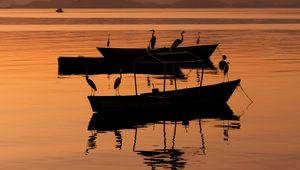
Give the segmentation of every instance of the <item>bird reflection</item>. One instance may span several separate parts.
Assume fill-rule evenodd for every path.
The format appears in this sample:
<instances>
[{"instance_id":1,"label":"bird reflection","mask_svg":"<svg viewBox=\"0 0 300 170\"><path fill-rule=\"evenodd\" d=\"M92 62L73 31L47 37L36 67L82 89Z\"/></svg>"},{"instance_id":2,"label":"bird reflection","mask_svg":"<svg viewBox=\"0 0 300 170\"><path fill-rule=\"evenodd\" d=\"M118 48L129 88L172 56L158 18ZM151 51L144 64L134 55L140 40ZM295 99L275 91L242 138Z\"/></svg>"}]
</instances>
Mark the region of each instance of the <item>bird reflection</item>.
<instances>
[{"instance_id":1,"label":"bird reflection","mask_svg":"<svg viewBox=\"0 0 300 170\"><path fill-rule=\"evenodd\" d=\"M97 135L97 131L93 130L91 130L91 134L88 138L87 143L87 149L85 151L87 155L89 152L89 150L95 149L97 145L96 144Z\"/></svg>"},{"instance_id":2,"label":"bird reflection","mask_svg":"<svg viewBox=\"0 0 300 170\"><path fill-rule=\"evenodd\" d=\"M116 143L117 143L115 147L119 149L120 151L122 148L122 136L120 131L116 129L115 128L114 132L116 139Z\"/></svg>"}]
</instances>

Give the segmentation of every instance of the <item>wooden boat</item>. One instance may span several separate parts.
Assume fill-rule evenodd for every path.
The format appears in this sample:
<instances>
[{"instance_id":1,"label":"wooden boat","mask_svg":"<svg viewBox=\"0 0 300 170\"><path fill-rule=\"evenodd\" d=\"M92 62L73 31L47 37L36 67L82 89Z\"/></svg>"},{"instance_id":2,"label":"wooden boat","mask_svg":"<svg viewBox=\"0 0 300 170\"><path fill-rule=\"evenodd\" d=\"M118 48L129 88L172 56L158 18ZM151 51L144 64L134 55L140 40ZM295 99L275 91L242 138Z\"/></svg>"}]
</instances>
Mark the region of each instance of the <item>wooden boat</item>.
<instances>
[{"instance_id":1,"label":"wooden boat","mask_svg":"<svg viewBox=\"0 0 300 170\"><path fill-rule=\"evenodd\" d=\"M168 65L174 65L182 63L197 62L202 61L197 58L195 59L190 58L189 60L178 60L183 59L172 55L152 54L148 54L135 61L134 68L134 73L135 95L117 96L87 96L93 111L96 112L106 111L108 110L121 111L148 110L184 110L194 108L199 108L205 106L211 106L216 107L216 105L221 105L226 103L236 88L240 83L240 79L235 80L211 85L202 86L203 73L204 68L202 69L202 73L200 85L201 86L182 89L177 89L176 80L176 76L174 76L174 80L175 90L166 91L165 86L166 74L164 74L164 84L163 91L159 91L158 89L153 89L152 92L146 93L138 94L137 90L137 86L135 69L135 65L139 64L160 63L164 68ZM191 54L190 57L194 57Z\"/></svg>"},{"instance_id":2,"label":"wooden boat","mask_svg":"<svg viewBox=\"0 0 300 170\"><path fill-rule=\"evenodd\" d=\"M217 48L218 44L213 44L209 45L205 45L191 46L179 47L175 48L172 52L170 52L170 48L158 48L147 51L147 49L145 48L121 48L101 47L97 47L97 48L106 60L110 62L117 63L133 63L135 60L148 53L153 54L162 53L183 52L188 52L200 58L201 59L209 59L210 57L213 53L216 48ZM186 55L182 55L183 59Z\"/></svg>"},{"instance_id":3,"label":"wooden boat","mask_svg":"<svg viewBox=\"0 0 300 170\"><path fill-rule=\"evenodd\" d=\"M113 96L88 96L88 99L94 112L99 112L109 110L129 111L140 110L155 110L159 109L166 110L180 110L196 108L200 108L204 106L210 106L214 107L218 105L226 104L228 100L240 82L239 78L238 80L231 81L217 84L199 87L190 88L168 91L160 92L155 90L150 93L143 93L139 95Z\"/></svg>"},{"instance_id":4,"label":"wooden boat","mask_svg":"<svg viewBox=\"0 0 300 170\"><path fill-rule=\"evenodd\" d=\"M56 11L58 13L63 13L64 12L62 8L57 8Z\"/></svg>"},{"instance_id":5,"label":"wooden boat","mask_svg":"<svg viewBox=\"0 0 300 170\"><path fill-rule=\"evenodd\" d=\"M107 62L103 57L90 57L82 56L72 57L60 56L58 59L58 74L61 75L67 75L86 74L86 67L90 68L89 69L89 74L113 74L118 73L121 68L123 73L133 73L133 69L132 64L116 63ZM164 74L164 69L160 66L156 64L147 64L149 65L137 66L136 71L137 74L147 74L160 75ZM173 75L174 71L172 67L167 67L165 71L167 75ZM175 72L176 76L182 76L183 74L182 70L178 67L175 67Z\"/></svg>"}]
</instances>

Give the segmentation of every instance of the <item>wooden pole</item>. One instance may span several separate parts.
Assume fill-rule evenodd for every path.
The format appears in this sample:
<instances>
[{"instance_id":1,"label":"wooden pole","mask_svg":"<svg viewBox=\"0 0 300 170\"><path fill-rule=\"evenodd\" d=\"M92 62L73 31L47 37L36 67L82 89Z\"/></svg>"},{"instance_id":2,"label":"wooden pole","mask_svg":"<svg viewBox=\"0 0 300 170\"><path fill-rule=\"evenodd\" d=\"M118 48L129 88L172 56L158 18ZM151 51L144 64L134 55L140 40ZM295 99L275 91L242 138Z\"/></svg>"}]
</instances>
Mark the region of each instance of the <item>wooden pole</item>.
<instances>
[{"instance_id":1,"label":"wooden pole","mask_svg":"<svg viewBox=\"0 0 300 170\"><path fill-rule=\"evenodd\" d=\"M165 94L165 90L166 82L166 64L164 64L164 80L163 91L164 93L162 94Z\"/></svg>"},{"instance_id":2,"label":"wooden pole","mask_svg":"<svg viewBox=\"0 0 300 170\"><path fill-rule=\"evenodd\" d=\"M133 67L134 75L134 81L135 87L135 91L136 97L138 95L137 90L137 85L136 76L136 72L135 63Z\"/></svg>"},{"instance_id":3,"label":"wooden pole","mask_svg":"<svg viewBox=\"0 0 300 170\"><path fill-rule=\"evenodd\" d=\"M173 63L172 68L173 66L173 70L174 82L175 89L177 92L177 85L176 78L175 67Z\"/></svg>"},{"instance_id":4,"label":"wooden pole","mask_svg":"<svg viewBox=\"0 0 300 170\"><path fill-rule=\"evenodd\" d=\"M205 69L203 65L201 76L200 83L200 87L202 87L203 77L204 73L204 69Z\"/></svg>"}]
</instances>

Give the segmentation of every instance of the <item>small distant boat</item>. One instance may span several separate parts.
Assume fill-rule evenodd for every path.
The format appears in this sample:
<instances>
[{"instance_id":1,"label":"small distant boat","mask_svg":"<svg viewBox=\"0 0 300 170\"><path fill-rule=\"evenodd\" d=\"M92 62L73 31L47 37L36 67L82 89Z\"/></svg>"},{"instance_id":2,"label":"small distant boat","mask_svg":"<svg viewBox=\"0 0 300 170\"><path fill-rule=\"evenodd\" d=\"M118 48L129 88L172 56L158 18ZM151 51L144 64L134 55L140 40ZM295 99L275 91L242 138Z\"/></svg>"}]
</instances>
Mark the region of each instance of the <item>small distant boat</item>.
<instances>
[{"instance_id":1,"label":"small distant boat","mask_svg":"<svg viewBox=\"0 0 300 170\"><path fill-rule=\"evenodd\" d=\"M62 8L57 8L56 11L58 13L63 13L64 12Z\"/></svg>"}]
</instances>

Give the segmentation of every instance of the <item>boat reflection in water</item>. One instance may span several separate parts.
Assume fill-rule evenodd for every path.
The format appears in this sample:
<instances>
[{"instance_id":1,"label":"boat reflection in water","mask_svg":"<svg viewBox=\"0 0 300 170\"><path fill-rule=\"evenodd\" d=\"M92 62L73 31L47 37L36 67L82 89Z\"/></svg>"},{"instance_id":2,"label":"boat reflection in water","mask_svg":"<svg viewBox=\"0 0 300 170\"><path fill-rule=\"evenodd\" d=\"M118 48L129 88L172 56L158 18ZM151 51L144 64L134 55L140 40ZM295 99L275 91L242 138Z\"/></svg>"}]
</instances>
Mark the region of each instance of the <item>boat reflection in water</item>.
<instances>
[{"instance_id":1,"label":"boat reflection in water","mask_svg":"<svg viewBox=\"0 0 300 170\"><path fill-rule=\"evenodd\" d=\"M196 149L197 155L205 155L206 150L204 136L202 128L202 122L209 119L210 120L223 121L222 125L215 126L224 128L224 140L227 141L229 137L228 133L230 129L240 129L240 121L239 116L235 115L228 105L224 104L225 105L217 105L216 107L204 108L194 110L173 112L161 111L141 112L137 111L128 113L116 112L110 112L94 113L92 116L87 129L93 134L88 138L88 142L86 151L87 155L91 149L95 149L97 145L96 144L97 135L109 132L113 132L115 136L116 140L115 148L122 149L123 140L121 132L129 129L134 130L134 137L132 146L132 150L144 158L144 164L151 167L153 169L159 168L170 169L180 169L184 168L188 161L186 157L187 153L186 149L191 146L175 147L176 137L176 131L181 130L176 127L181 123L184 127L188 126L190 121L197 122L199 129L200 143L198 144ZM139 137L138 133L138 129L146 128L157 124L163 127L162 137L163 135L163 146L155 149L150 149L147 147L143 149L141 145L138 141ZM172 146L167 146L167 136L166 132L171 130L173 127L172 138ZM160 143L151 143L152 146L159 146ZM144 135L141 132L140 135Z\"/></svg>"}]
</instances>

